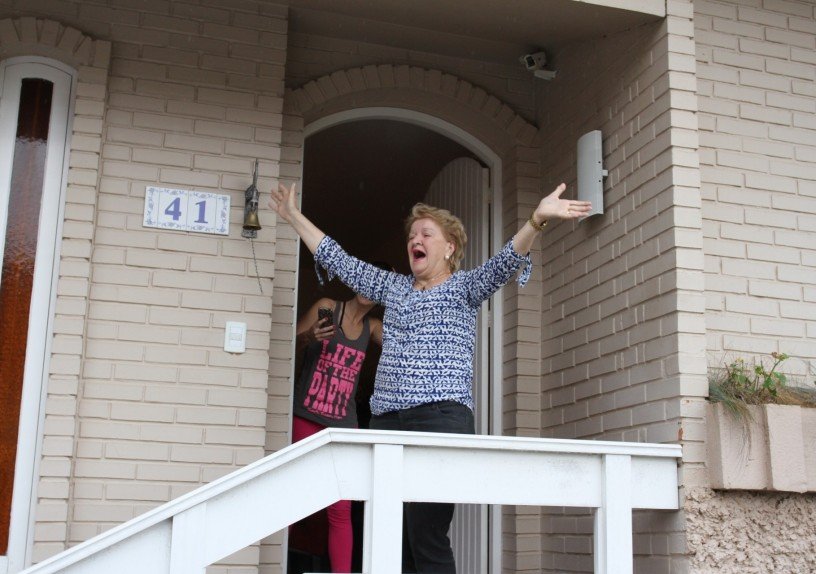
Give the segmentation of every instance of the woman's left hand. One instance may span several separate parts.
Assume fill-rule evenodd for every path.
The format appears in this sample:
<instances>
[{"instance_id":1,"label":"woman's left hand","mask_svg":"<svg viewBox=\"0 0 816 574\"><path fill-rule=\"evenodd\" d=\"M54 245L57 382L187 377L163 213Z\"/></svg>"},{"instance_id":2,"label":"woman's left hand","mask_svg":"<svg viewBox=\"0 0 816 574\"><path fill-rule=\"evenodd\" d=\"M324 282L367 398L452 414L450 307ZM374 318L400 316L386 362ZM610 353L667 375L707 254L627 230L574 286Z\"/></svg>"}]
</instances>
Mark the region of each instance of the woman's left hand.
<instances>
[{"instance_id":1,"label":"woman's left hand","mask_svg":"<svg viewBox=\"0 0 816 574\"><path fill-rule=\"evenodd\" d=\"M573 219L586 216L591 210L591 203L587 201L561 199L560 196L566 189L566 185L562 182L553 192L542 199L537 207L535 211L535 217L538 222L554 219Z\"/></svg>"}]
</instances>

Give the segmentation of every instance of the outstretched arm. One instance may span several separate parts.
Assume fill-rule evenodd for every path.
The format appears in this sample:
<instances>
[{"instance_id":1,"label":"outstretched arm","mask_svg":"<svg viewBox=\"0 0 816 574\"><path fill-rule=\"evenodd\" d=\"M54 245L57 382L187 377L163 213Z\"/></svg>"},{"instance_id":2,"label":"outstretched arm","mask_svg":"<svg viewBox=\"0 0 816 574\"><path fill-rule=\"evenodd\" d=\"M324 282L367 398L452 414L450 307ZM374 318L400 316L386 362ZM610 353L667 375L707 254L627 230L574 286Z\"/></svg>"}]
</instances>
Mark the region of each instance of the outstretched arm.
<instances>
[{"instance_id":1,"label":"outstretched arm","mask_svg":"<svg viewBox=\"0 0 816 574\"><path fill-rule=\"evenodd\" d=\"M591 209L591 202L583 201L560 199L560 195L565 191L566 185L562 182L552 193L544 197L533 212L530 219L522 226L513 239L513 247L517 254L525 254L529 252L536 236L546 222L551 219L576 219L587 215Z\"/></svg>"},{"instance_id":2,"label":"outstretched arm","mask_svg":"<svg viewBox=\"0 0 816 574\"><path fill-rule=\"evenodd\" d=\"M336 275L354 291L375 302L381 302L387 289L399 276L395 273L386 271L348 255L338 244L329 238L306 217L297 206L296 200L295 183L288 188L280 183L277 190L272 190L269 205L280 217L291 225L309 250L315 255L316 264L327 270L329 281Z\"/></svg>"},{"instance_id":3,"label":"outstretched arm","mask_svg":"<svg viewBox=\"0 0 816 574\"><path fill-rule=\"evenodd\" d=\"M309 250L314 253L325 235L322 231L318 228L307 218L303 214L297 206L296 199L295 182L288 189L283 184L279 184L277 191L273 189L271 192L271 200L268 205L281 217L292 226Z\"/></svg>"}]
</instances>

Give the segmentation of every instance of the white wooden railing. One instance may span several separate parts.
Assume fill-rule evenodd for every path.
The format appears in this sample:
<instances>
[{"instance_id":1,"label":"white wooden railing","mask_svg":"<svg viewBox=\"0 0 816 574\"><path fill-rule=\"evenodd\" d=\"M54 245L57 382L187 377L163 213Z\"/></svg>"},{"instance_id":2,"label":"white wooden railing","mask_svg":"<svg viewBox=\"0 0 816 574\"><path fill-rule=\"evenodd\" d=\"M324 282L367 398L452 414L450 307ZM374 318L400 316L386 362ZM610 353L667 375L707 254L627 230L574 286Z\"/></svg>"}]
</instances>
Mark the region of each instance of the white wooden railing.
<instances>
[{"instance_id":1,"label":"white wooden railing","mask_svg":"<svg viewBox=\"0 0 816 574\"><path fill-rule=\"evenodd\" d=\"M681 455L681 447L674 445L333 429L327 429L106 532L24 571L28 574L202 574L209 565L340 499L366 500L363 560L366 574L397 574L400 570L402 514L402 501L458 502L463 503L587 507L595 509L595 574L630 574L632 570L632 509L678 509L677 462Z\"/></svg>"}]
</instances>

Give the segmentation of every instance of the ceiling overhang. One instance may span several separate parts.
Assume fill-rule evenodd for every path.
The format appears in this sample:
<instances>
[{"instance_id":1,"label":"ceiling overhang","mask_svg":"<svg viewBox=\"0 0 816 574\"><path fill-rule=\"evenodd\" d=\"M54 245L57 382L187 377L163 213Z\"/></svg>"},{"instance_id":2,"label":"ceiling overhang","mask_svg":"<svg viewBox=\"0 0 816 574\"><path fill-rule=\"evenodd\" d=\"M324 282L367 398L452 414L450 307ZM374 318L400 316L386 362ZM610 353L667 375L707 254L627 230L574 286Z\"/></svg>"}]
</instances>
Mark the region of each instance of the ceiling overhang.
<instances>
[{"instance_id":1,"label":"ceiling overhang","mask_svg":"<svg viewBox=\"0 0 816 574\"><path fill-rule=\"evenodd\" d=\"M290 26L293 33L337 38L399 49L515 66L523 54L539 50L555 53L564 46L589 39L616 34L648 24L666 16L665 0L357 0L282 0L290 9Z\"/></svg>"}]
</instances>

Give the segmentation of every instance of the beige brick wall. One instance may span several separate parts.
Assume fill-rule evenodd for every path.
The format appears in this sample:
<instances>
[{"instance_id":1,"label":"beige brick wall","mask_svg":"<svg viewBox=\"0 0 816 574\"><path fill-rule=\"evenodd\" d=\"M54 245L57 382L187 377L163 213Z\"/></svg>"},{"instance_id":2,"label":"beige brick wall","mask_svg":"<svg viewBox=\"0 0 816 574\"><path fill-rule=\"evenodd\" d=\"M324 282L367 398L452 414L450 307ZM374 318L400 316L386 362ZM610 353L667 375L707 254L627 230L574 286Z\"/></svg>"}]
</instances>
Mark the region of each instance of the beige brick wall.
<instances>
[{"instance_id":1,"label":"beige brick wall","mask_svg":"<svg viewBox=\"0 0 816 574\"><path fill-rule=\"evenodd\" d=\"M703 347L703 301L701 288L694 280L702 279L701 222L696 153L693 38L688 4L677 2L674 13L659 25L579 47L560 56L564 68L574 68L578 59L585 58L587 70L562 84L542 89L542 127L544 184L549 190L563 180L575 191L575 144L579 136L592 129L602 129L605 167L610 172L604 183L605 215L581 223L553 225L544 235L544 368L546 387L544 433L562 437L677 442L680 412L668 406L682 396L703 396L705 365L698 360Z\"/></svg>"},{"instance_id":2,"label":"beige brick wall","mask_svg":"<svg viewBox=\"0 0 816 574\"><path fill-rule=\"evenodd\" d=\"M753 2L695 1L695 23L705 264L707 348L709 365L715 367L736 358L759 359L775 350L793 356L784 366L798 381L807 380L812 386L816 372L816 298L813 286L816 278L816 87L816 4L797 0ZM736 492L717 492L702 488L690 493L688 505L692 572L710 572L713 564L723 573L750 571L775 572L811 571L814 535L803 516L813 516L816 502L812 496L782 497L770 493L747 496ZM713 515L745 526L736 532L710 523ZM734 559L734 548L740 548L740 559Z\"/></svg>"},{"instance_id":3,"label":"beige brick wall","mask_svg":"<svg viewBox=\"0 0 816 574\"><path fill-rule=\"evenodd\" d=\"M529 432L546 436L684 444L683 484L694 484L703 467L703 408L706 394L701 209L697 155L694 40L691 1L668 2L666 21L565 49L552 59L561 80L539 87L543 184L548 191L564 180L574 195L576 139L593 128L602 130L605 167L610 172L604 183L605 215L580 223L550 225L542 238L543 289L540 381L541 411L530 408L524 413ZM582 511L543 509L538 531L529 532L520 558L527 557L526 571L592 571L592 516ZM682 513L637 513L635 519L636 571L653 573L684 572L686 567ZM532 396L540 390L532 380Z\"/></svg>"},{"instance_id":4,"label":"beige brick wall","mask_svg":"<svg viewBox=\"0 0 816 574\"><path fill-rule=\"evenodd\" d=\"M274 217L267 209L260 215L263 228L255 244L262 294L248 241L240 237L244 190L251 181L252 160L260 158L262 192L277 182L281 158L283 75L286 52L286 9L264 1L212 1L203 6L157 0L141 2L137 8L83 1L41 2L20 7L6 0L0 2L0 19L10 14L52 18L95 39L111 40L109 73L107 58L81 69L73 140L54 345L42 464L35 555L37 561L263 456L268 443L275 449L286 443L286 430L277 425L267 436L268 406L277 417L286 416L288 406L268 397L288 394L288 374L280 376L281 345L292 337L281 325L291 324L294 284L293 240L284 238L278 259ZM148 184L231 194L230 237L142 228L143 196ZM223 351L223 328L228 319L248 323L247 353L232 356ZM237 572L258 571L259 548L255 546L225 561ZM280 566L270 565L266 572L280 572Z\"/></svg>"},{"instance_id":5,"label":"beige brick wall","mask_svg":"<svg viewBox=\"0 0 816 574\"><path fill-rule=\"evenodd\" d=\"M784 366L791 372L813 380L816 375L816 238L816 34L816 6L809 0L755 3L706 1L696 3L697 55L699 83L701 162L705 240L705 273L709 363L717 365L737 357L752 358L779 351L795 357Z\"/></svg>"}]
</instances>

